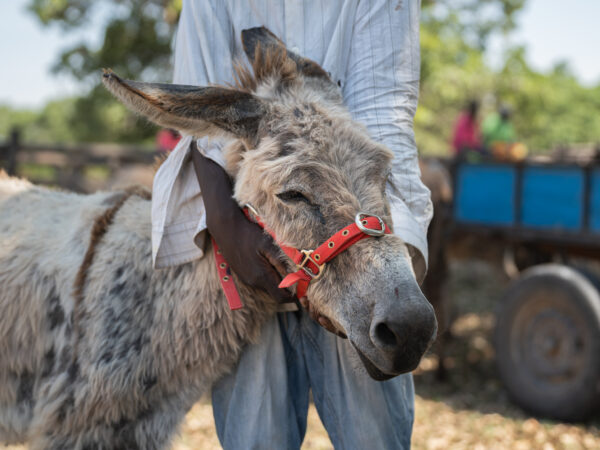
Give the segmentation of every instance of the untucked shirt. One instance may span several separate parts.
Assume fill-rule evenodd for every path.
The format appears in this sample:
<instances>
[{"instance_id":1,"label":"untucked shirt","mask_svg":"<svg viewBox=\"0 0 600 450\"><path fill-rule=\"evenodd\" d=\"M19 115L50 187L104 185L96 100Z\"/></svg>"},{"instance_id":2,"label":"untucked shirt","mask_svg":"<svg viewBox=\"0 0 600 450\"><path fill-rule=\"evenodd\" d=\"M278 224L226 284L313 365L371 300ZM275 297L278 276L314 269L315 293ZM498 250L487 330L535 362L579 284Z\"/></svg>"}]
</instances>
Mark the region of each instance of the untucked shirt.
<instances>
[{"instance_id":1,"label":"untucked shirt","mask_svg":"<svg viewBox=\"0 0 600 450\"><path fill-rule=\"evenodd\" d=\"M341 87L344 100L354 119L366 125L371 137L393 150L392 179L388 186L387 193L391 207L394 232L415 248L413 262L418 278L423 275L427 257L426 231L432 215L430 193L421 181L413 129L413 120L418 98L420 61L419 46L419 18L420 2L416 0L387 1L383 0L184 0L175 46L174 83L193 85L233 83L233 60L246 61L240 37L241 30L264 25L283 40L289 49L320 64ZM152 220L153 261L156 268L180 264L203 256L206 224L206 215L198 182L189 156L190 136L183 138L156 174L153 187ZM224 166L221 143L204 138L197 141L202 153Z\"/></svg>"}]
</instances>

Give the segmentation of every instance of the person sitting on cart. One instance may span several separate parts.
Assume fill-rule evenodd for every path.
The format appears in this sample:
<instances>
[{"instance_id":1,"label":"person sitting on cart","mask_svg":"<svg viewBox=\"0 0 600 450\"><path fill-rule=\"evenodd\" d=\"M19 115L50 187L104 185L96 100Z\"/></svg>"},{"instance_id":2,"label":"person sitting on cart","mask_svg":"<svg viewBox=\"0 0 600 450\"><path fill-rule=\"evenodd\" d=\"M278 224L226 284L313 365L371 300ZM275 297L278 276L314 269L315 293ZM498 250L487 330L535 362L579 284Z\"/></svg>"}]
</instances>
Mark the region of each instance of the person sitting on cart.
<instances>
[{"instance_id":1,"label":"person sitting on cart","mask_svg":"<svg viewBox=\"0 0 600 450\"><path fill-rule=\"evenodd\" d=\"M515 132L512 124L510 120L512 113L509 107L505 105L501 105L497 111L487 116L482 125L483 145L487 149L498 159L505 159L504 155L508 152L515 139Z\"/></svg>"},{"instance_id":2,"label":"person sitting on cart","mask_svg":"<svg viewBox=\"0 0 600 450\"><path fill-rule=\"evenodd\" d=\"M477 116L479 105L476 100L471 100L468 104L466 110L462 112L459 116L455 126L452 144L455 156L459 158L464 158L470 161L480 161L483 151L479 126Z\"/></svg>"}]
</instances>

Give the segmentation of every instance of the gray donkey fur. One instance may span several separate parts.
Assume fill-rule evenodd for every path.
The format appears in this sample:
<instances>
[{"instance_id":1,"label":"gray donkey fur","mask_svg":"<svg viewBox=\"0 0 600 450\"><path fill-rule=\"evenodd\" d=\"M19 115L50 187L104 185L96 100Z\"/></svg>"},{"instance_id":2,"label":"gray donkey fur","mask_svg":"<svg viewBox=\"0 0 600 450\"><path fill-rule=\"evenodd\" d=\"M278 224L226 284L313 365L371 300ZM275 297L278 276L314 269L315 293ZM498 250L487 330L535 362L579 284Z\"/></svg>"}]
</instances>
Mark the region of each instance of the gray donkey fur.
<instances>
[{"instance_id":1,"label":"gray donkey fur","mask_svg":"<svg viewBox=\"0 0 600 450\"><path fill-rule=\"evenodd\" d=\"M274 301L236 281L245 306L241 310L231 312L221 290L209 243L201 260L154 272L151 262L150 201L134 192L100 193L85 196L39 188L25 181L0 175L0 443L29 442L32 449L164 449L188 410L213 383L233 367L244 345L256 339L265 320L275 312ZM239 88L173 86L130 82L106 72L104 83L127 106L154 121L194 135L225 135L237 139L227 148L228 170L235 182L235 196L240 204L252 203L281 242L301 248L313 248L343 226L353 222L355 213L363 210L380 216L390 225L390 213L383 189L390 166L391 152L371 140L364 129L352 121L336 88L318 64L287 52L269 31L262 28L245 31L243 38L254 73L239 69ZM435 335L435 318L414 277L406 245L395 235L363 240L329 263L322 278L312 283L307 294L312 305L350 339L371 378L385 379L413 369Z\"/></svg>"},{"instance_id":2,"label":"gray donkey fur","mask_svg":"<svg viewBox=\"0 0 600 450\"><path fill-rule=\"evenodd\" d=\"M96 250L94 261L88 272L84 299L74 324L74 281L85 254L94 221L120 198L120 193L101 193L85 196L47 190L13 178L3 177L0 181L0 287L0 442L13 443L29 440L32 448L66 449L71 448L161 448L167 445L175 427L206 388L234 364L244 343L255 338L264 320L273 310L270 299L244 292L245 308L231 313L221 292L211 251L204 259L166 270L154 271L151 266L150 221L150 201L132 195L119 210Z\"/></svg>"}]
</instances>

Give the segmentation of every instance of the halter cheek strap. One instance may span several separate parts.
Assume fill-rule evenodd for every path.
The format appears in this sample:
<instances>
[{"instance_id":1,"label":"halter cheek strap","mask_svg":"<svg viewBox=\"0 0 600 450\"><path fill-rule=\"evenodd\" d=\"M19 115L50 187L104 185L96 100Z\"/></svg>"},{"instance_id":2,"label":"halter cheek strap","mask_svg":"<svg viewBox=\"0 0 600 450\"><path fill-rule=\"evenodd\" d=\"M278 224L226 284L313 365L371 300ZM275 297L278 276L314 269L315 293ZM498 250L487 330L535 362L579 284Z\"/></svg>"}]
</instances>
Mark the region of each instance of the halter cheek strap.
<instances>
[{"instance_id":1,"label":"halter cheek strap","mask_svg":"<svg viewBox=\"0 0 600 450\"><path fill-rule=\"evenodd\" d=\"M238 290L235 285L233 278L231 274L231 270L215 240L211 237L216 266L222 288L231 310L236 310L243 307Z\"/></svg>"},{"instance_id":2,"label":"halter cheek strap","mask_svg":"<svg viewBox=\"0 0 600 450\"><path fill-rule=\"evenodd\" d=\"M287 275L279 284L279 288L286 288L297 284L296 294L298 298L304 297L311 281L318 279L322 275L327 263L360 240L370 237L377 237L392 233L388 226L377 216L364 213L358 213L355 218L355 222L341 229L314 250L299 250L293 247L279 244L282 250L295 264L297 270ZM238 292L231 276L231 271L213 238L213 249L221 284L231 310L239 309L243 306ZM275 241L278 242L275 236L265 225L252 207L248 205L243 209L247 217L269 232ZM251 210L253 217L249 215Z\"/></svg>"}]
</instances>

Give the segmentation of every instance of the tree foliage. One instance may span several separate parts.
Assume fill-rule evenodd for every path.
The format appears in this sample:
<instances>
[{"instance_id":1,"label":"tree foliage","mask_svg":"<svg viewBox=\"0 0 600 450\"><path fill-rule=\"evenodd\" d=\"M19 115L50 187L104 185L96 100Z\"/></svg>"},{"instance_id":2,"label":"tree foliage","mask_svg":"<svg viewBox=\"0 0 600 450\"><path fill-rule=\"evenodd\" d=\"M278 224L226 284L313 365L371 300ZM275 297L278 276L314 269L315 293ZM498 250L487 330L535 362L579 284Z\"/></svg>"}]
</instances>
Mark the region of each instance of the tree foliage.
<instances>
[{"instance_id":1,"label":"tree foliage","mask_svg":"<svg viewBox=\"0 0 600 450\"><path fill-rule=\"evenodd\" d=\"M70 113L64 120L72 131L71 141L118 141L133 142L151 139L156 132L155 127L139 120L113 99L100 83L102 68L111 68L124 77L148 80L168 80L171 74L172 37L181 7L181 0L30 0L29 8L45 26L60 26L66 32L87 27L91 23L100 20L106 23L99 48L82 41L67 49L60 55L53 68L54 72L68 73L89 87L88 94L70 101Z\"/></svg>"},{"instance_id":2,"label":"tree foliage","mask_svg":"<svg viewBox=\"0 0 600 450\"><path fill-rule=\"evenodd\" d=\"M455 120L469 100L476 99L482 104L482 117L504 103L512 109L517 138L534 151L546 150L563 144L600 142L600 117L597 113L600 102L600 86L589 88L581 85L565 64L559 64L548 73L542 73L531 68L527 62L525 49L519 46L507 49L502 66L494 71L486 62L484 51L491 36L507 36L515 26L515 19L524 4L523 0L448 0L423 2L421 29L422 66L420 99L415 122L415 131L419 148L426 153L447 154Z\"/></svg>"},{"instance_id":3,"label":"tree foliage","mask_svg":"<svg viewBox=\"0 0 600 450\"><path fill-rule=\"evenodd\" d=\"M106 21L101 48L91 48L87 42L81 42L63 52L54 66L54 72L66 72L81 80L97 75L101 67L111 67L126 77L136 77L143 73L147 76L157 75L163 77L168 75L171 52L171 38L181 5L181 0L151 0L147 1L135 0L32 0L30 7L44 25L58 24L66 31L86 26L95 20L102 19Z\"/></svg>"}]
</instances>

